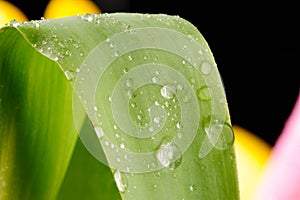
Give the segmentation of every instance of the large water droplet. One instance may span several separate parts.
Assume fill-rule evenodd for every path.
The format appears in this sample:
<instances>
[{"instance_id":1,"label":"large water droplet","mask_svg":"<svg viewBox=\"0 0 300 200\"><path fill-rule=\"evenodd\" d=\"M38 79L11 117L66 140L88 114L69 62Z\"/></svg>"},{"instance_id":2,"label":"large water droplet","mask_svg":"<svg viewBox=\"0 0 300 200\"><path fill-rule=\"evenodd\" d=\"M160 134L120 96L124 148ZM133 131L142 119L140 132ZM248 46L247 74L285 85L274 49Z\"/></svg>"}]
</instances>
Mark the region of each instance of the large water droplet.
<instances>
[{"instance_id":1,"label":"large water droplet","mask_svg":"<svg viewBox=\"0 0 300 200\"><path fill-rule=\"evenodd\" d=\"M180 150L174 143L170 142L162 144L156 154L156 156L159 161L164 167L168 167L172 170L176 169L181 163L182 161L182 154Z\"/></svg>"},{"instance_id":2,"label":"large water droplet","mask_svg":"<svg viewBox=\"0 0 300 200\"><path fill-rule=\"evenodd\" d=\"M211 64L207 62L203 62L201 66L201 69L200 69L203 74L207 75L211 72L212 68Z\"/></svg>"},{"instance_id":3,"label":"large water droplet","mask_svg":"<svg viewBox=\"0 0 300 200\"><path fill-rule=\"evenodd\" d=\"M206 127L204 129L206 133L207 136L213 145L215 146L218 140L223 128L223 122L222 122L217 119L213 119L211 123Z\"/></svg>"},{"instance_id":4,"label":"large water droplet","mask_svg":"<svg viewBox=\"0 0 300 200\"><path fill-rule=\"evenodd\" d=\"M125 191L127 187L127 185L121 175L121 172L118 170L116 170L115 174L114 172L114 177L117 187L120 192L125 192Z\"/></svg>"},{"instance_id":5,"label":"large water droplet","mask_svg":"<svg viewBox=\"0 0 300 200\"><path fill-rule=\"evenodd\" d=\"M216 148L220 150L225 150L233 146L234 140L234 134L231 125L225 122L225 123L220 121L216 119L214 119L209 125L204 128L206 133L206 134L199 152L199 158L203 158L207 155L208 155L210 151L214 148Z\"/></svg>"},{"instance_id":6,"label":"large water droplet","mask_svg":"<svg viewBox=\"0 0 300 200\"><path fill-rule=\"evenodd\" d=\"M210 100L211 98L209 87L205 86L197 89L197 96L199 100Z\"/></svg>"},{"instance_id":7,"label":"large water droplet","mask_svg":"<svg viewBox=\"0 0 300 200\"><path fill-rule=\"evenodd\" d=\"M234 133L232 127L232 126L227 123L225 123L224 122L222 131L216 144L216 148L221 150L225 150L229 148L233 145L234 141Z\"/></svg>"}]
</instances>

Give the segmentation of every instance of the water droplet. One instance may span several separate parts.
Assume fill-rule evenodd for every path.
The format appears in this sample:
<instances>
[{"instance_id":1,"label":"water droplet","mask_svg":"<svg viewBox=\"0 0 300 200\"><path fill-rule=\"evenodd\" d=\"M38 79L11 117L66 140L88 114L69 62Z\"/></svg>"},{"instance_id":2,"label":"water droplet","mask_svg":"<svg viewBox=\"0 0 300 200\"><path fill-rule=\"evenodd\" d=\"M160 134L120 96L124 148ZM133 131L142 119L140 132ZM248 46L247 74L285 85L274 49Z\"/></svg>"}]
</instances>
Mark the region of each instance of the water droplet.
<instances>
[{"instance_id":1,"label":"water droplet","mask_svg":"<svg viewBox=\"0 0 300 200\"><path fill-rule=\"evenodd\" d=\"M129 70L127 70L129 69L125 67L123 70L123 73L128 73Z\"/></svg>"},{"instance_id":2,"label":"water droplet","mask_svg":"<svg viewBox=\"0 0 300 200\"><path fill-rule=\"evenodd\" d=\"M129 77L126 81L126 85L127 87L131 87L133 82L134 81L130 78Z\"/></svg>"},{"instance_id":3,"label":"water droplet","mask_svg":"<svg viewBox=\"0 0 300 200\"><path fill-rule=\"evenodd\" d=\"M82 20L90 22L93 20L93 16L90 14L85 14L81 16Z\"/></svg>"},{"instance_id":4,"label":"water droplet","mask_svg":"<svg viewBox=\"0 0 300 200\"><path fill-rule=\"evenodd\" d=\"M142 120L142 118L143 118L141 114L138 114L137 117L138 120Z\"/></svg>"},{"instance_id":5,"label":"water droplet","mask_svg":"<svg viewBox=\"0 0 300 200\"><path fill-rule=\"evenodd\" d=\"M180 122L178 122L177 121L176 126L179 130L181 127L181 126Z\"/></svg>"},{"instance_id":6,"label":"water droplet","mask_svg":"<svg viewBox=\"0 0 300 200\"><path fill-rule=\"evenodd\" d=\"M195 185L190 185L189 188L190 191L194 191L196 189Z\"/></svg>"},{"instance_id":7,"label":"water droplet","mask_svg":"<svg viewBox=\"0 0 300 200\"><path fill-rule=\"evenodd\" d=\"M220 134L218 141L216 143L216 148L220 150L225 150L229 148L233 145L234 141L234 133L231 125L225 122L222 127L222 132Z\"/></svg>"},{"instance_id":8,"label":"water droplet","mask_svg":"<svg viewBox=\"0 0 300 200\"><path fill-rule=\"evenodd\" d=\"M130 54L128 57L129 61L132 61L133 59L133 58Z\"/></svg>"},{"instance_id":9,"label":"water droplet","mask_svg":"<svg viewBox=\"0 0 300 200\"><path fill-rule=\"evenodd\" d=\"M182 159L181 151L180 150L174 143L170 142L162 144L156 154L156 156L159 161L164 167L168 167L172 170L173 170L178 167L181 163Z\"/></svg>"},{"instance_id":10,"label":"water droplet","mask_svg":"<svg viewBox=\"0 0 300 200\"><path fill-rule=\"evenodd\" d=\"M67 70L64 72L67 79L68 81L69 79L69 81L74 79L75 75L73 71L71 70Z\"/></svg>"},{"instance_id":11,"label":"water droplet","mask_svg":"<svg viewBox=\"0 0 300 200\"><path fill-rule=\"evenodd\" d=\"M123 143L121 143L120 146L121 149L124 149L125 148L125 144Z\"/></svg>"},{"instance_id":12,"label":"water droplet","mask_svg":"<svg viewBox=\"0 0 300 200\"><path fill-rule=\"evenodd\" d=\"M94 129L98 138L100 139L101 138L104 136L104 133L101 127L97 126L95 126Z\"/></svg>"},{"instance_id":13,"label":"water droplet","mask_svg":"<svg viewBox=\"0 0 300 200\"><path fill-rule=\"evenodd\" d=\"M211 72L212 68L211 64L207 62L203 62L201 66L201 72L206 75L207 75Z\"/></svg>"},{"instance_id":14,"label":"water droplet","mask_svg":"<svg viewBox=\"0 0 300 200\"><path fill-rule=\"evenodd\" d=\"M201 56L203 53L202 49L199 49L198 52Z\"/></svg>"},{"instance_id":15,"label":"water droplet","mask_svg":"<svg viewBox=\"0 0 300 200\"><path fill-rule=\"evenodd\" d=\"M173 98L173 97L176 92L176 87L174 86L166 85L162 87L160 91L161 95L166 98L169 99Z\"/></svg>"},{"instance_id":16,"label":"water droplet","mask_svg":"<svg viewBox=\"0 0 300 200\"><path fill-rule=\"evenodd\" d=\"M159 124L160 122L160 117L154 117L153 119L154 123L155 123Z\"/></svg>"},{"instance_id":17,"label":"water droplet","mask_svg":"<svg viewBox=\"0 0 300 200\"><path fill-rule=\"evenodd\" d=\"M41 25L37 22L34 23L34 24L36 28L39 28L40 26Z\"/></svg>"},{"instance_id":18,"label":"water droplet","mask_svg":"<svg viewBox=\"0 0 300 200\"><path fill-rule=\"evenodd\" d=\"M207 125L204 129L206 133L207 136L213 145L215 146L218 140L223 128L223 122L221 122L217 119L213 119L211 123Z\"/></svg>"},{"instance_id":19,"label":"water droplet","mask_svg":"<svg viewBox=\"0 0 300 200\"><path fill-rule=\"evenodd\" d=\"M157 83L159 80L160 79L156 77L152 77L151 81L154 83Z\"/></svg>"},{"instance_id":20,"label":"water droplet","mask_svg":"<svg viewBox=\"0 0 300 200\"><path fill-rule=\"evenodd\" d=\"M14 19L10 21L10 26L17 27L18 27L20 23L16 20Z\"/></svg>"},{"instance_id":21,"label":"water droplet","mask_svg":"<svg viewBox=\"0 0 300 200\"><path fill-rule=\"evenodd\" d=\"M116 170L115 174L114 172L114 177L117 187L120 192L125 192L126 188L127 188L127 184L125 183L123 177L122 179L121 172L118 170Z\"/></svg>"},{"instance_id":22,"label":"water droplet","mask_svg":"<svg viewBox=\"0 0 300 200\"><path fill-rule=\"evenodd\" d=\"M114 54L115 57L119 57L120 56L120 52L118 51L117 50Z\"/></svg>"},{"instance_id":23,"label":"water droplet","mask_svg":"<svg viewBox=\"0 0 300 200\"><path fill-rule=\"evenodd\" d=\"M94 111L98 111L98 110L97 106L94 106L93 110L94 108Z\"/></svg>"},{"instance_id":24,"label":"water droplet","mask_svg":"<svg viewBox=\"0 0 300 200\"><path fill-rule=\"evenodd\" d=\"M72 55L71 51L69 50L68 49L65 53L65 55L70 56Z\"/></svg>"},{"instance_id":25,"label":"water droplet","mask_svg":"<svg viewBox=\"0 0 300 200\"><path fill-rule=\"evenodd\" d=\"M128 24L124 24L124 28L126 29L130 29L132 27Z\"/></svg>"},{"instance_id":26,"label":"water droplet","mask_svg":"<svg viewBox=\"0 0 300 200\"><path fill-rule=\"evenodd\" d=\"M197 89L197 96L199 100L210 100L211 98L209 87L205 86L204 86L202 87L201 87Z\"/></svg>"}]
</instances>

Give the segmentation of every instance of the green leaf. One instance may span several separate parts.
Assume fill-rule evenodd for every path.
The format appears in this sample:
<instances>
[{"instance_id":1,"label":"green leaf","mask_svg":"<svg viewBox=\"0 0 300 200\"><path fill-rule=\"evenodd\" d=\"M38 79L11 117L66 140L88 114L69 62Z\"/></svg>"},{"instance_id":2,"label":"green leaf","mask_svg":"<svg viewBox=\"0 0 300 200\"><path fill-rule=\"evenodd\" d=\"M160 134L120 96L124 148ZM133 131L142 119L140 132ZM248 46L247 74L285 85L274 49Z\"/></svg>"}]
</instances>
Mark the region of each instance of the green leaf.
<instances>
[{"instance_id":1,"label":"green leaf","mask_svg":"<svg viewBox=\"0 0 300 200\"><path fill-rule=\"evenodd\" d=\"M119 194L115 183L109 168L101 163L90 154L82 143L81 140L77 140L77 142L75 150L63 183L56 199L66 200L65 199L79 200L86 199L98 199L117 200L121 199ZM85 134L94 134L93 129L92 129L88 119L85 119L83 127L81 131Z\"/></svg>"},{"instance_id":2,"label":"green leaf","mask_svg":"<svg viewBox=\"0 0 300 200\"><path fill-rule=\"evenodd\" d=\"M48 166L42 166L41 174L47 174L46 178L26 189L28 196L38 193L43 200L57 195L62 199L74 197L86 197L90 199L105 196L118 199L115 186L111 181L113 176L122 199L239 199L235 157L233 145L234 138L224 90L217 66L207 43L195 26L180 17L161 14L112 13L112 14L74 16L60 19L32 21L20 24L16 22L10 27L3 28L0 35L1 55L1 83L4 87L0 90L1 108L1 118L4 125L1 143L1 167L5 164L15 165L16 161L6 156L16 149L33 151L27 157L34 158L32 164L40 167L39 163L52 158L53 162L63 166L56 168L57 174ZM18 147L4 148L14 141L13 135L23 135L25 143L38 144L42 146ZM17 105L30 114L24 116L21 121L18 114L13 114ZM19 164L22 174L17 176L17 180L32 179ZM81 130L71 162L69 162L76 140L74 133L76 128ZM48 140L37 141L36 138L50 138L55 137L55 146ZM33 123L41 130L37 134L29 124ZM41 151L45 152L43 159L32 150ZM83 123L85 112L91 124ZM30 86L22 83L23 79L32 81ZM26 194L20 189L24 185L16 184L21 194ZM6 180L10 180L12 175L5 172ZM66 142L70 134L73 141ZM37 172L31 168L29 174ZM66 132L68 125L72 131ZM26 135L18 127L26 130ZM37 187L42 187L37 191L33 191ZM53 132L51 127L58 127ZM6 191L11 191L11 184ZM8 86L15 89L4 89ZM19 98L21 102L14 103ZM31 72L30 67L36 69ZM47 113L44 109L51 109ZM7 115L6 108L10 111Z\"/></svg>"},{"instance_id":3,"label":"green leaf","mask_svg":"<svg viewBox=\"0 0 300 200\"><path fill-rule=\"evenodd\" d=\"M0 179L0 192L1 199L53 199L62 181L68 165L77 136L72 115L68 114L72 112L72 87L66 80L63 74L58 68L56 63L43 56L34 49L22 36L22 35L12 28L8 27L1 31L0 38L0 150Z\"/></svg>"}]
</instances>

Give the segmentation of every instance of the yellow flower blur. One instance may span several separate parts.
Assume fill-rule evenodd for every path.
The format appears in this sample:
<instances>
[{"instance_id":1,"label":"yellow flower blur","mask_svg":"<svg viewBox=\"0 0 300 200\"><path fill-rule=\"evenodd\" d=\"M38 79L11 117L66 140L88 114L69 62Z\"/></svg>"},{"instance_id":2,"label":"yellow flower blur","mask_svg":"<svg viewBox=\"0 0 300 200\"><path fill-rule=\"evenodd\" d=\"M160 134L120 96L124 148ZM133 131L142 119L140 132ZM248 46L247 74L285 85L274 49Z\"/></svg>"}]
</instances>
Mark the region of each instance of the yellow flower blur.
<instances>
[{"instance_id":1,"label":"yellow flower blur","mask_svg":"<svg viewBox=\"0 0 300 200\"><path fill-rule=\"evenodd\" d=\"M90 0L50 0L45 10L44 15L45 19L60 18L70 16L86 14L86 13L93 14L100 14L101 12L100 8L92 1Z\"/></svg>"},{"instance_id":2,"label":"yellow flower blur","mask_svg":"<svg viewBox=\"0 0 300 200\"><path fill-rule=\"evenodd\" d=\"M263 140L247 130L246 129L236 125L234 125L233 130L235 134L235 148L238 176L240 191L240 200L252 200L255 192L259 184L258 184L261 179L262 174L269 158L271 153L271 146Z\"/></svg>"},{"instance_id":3,"label":"yellow flower blur","mask_svg":"<svg viewBox=\"0 0 300 200\"><path fill-rule=\"evenodd\" d=\"M1 0L0 1L0 28L7 24L9 24L11 20L16 20L20 22L27 21L29 21L28 20L25 14L17 7L11 3L7 1Z\"/></svg>"}]
</instances>

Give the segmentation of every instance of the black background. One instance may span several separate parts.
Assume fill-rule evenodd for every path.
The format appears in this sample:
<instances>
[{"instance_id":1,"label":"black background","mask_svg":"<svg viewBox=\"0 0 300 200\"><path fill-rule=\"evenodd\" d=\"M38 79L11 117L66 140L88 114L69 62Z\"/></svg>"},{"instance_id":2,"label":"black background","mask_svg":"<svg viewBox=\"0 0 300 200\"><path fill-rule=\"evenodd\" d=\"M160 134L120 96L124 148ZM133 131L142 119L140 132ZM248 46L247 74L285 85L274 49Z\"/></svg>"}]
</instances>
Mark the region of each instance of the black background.
<instances>
[{"instance_id":1,"label":"black background","mask_svg":"<svg viewBox=\"0 0 300 200\"><path fill-rule=\"evenodd\" d=\"M243 1L239 3L219 1L184 0L180 1L174 0L100 0L96 1L103 13L120 12L159 13L178 15L194 24L203 35L211 48L223 80L232 122L245 128L259 136L269 143L273 145L281 132L285 122L290 114L298 96L300 85L299 61L300 55L299 31L300 19L298 5L285 1L277 1L280 3L261 1ZM25 13L30 20L41 18L48 2L44 0L37 1L29 0L10 0Z\"/></svg>"}]
</instances>

